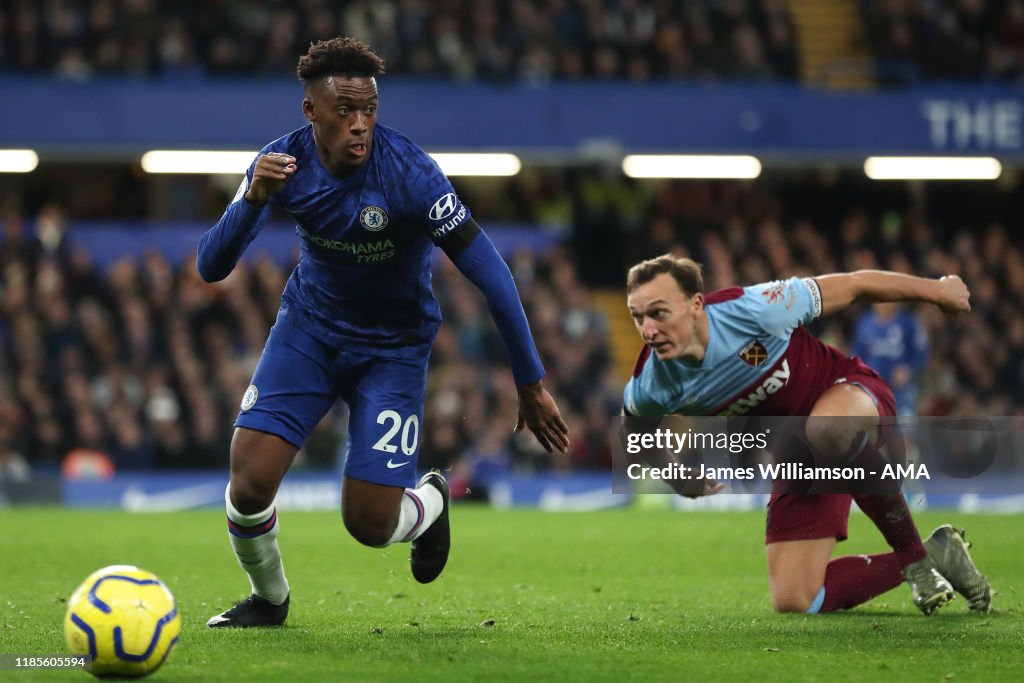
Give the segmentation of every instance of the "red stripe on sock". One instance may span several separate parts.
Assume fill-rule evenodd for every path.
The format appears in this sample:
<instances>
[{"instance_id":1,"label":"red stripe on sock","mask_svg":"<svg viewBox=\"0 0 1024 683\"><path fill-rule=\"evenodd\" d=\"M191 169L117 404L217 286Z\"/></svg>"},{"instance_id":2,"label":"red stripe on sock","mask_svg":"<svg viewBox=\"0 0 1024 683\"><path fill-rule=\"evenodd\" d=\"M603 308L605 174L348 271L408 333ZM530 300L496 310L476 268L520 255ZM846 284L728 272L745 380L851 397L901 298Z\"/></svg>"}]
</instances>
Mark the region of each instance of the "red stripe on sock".
<instances>
[{"instance_id":1,"label":"red stripe on sock","mask_svg":"<svg viewBox=\"0 0 1024 683\"><path fill-rule=\"evenodd\" d=\"M252 526L248 526L242 525L228 518L229 530L238 535L243 535L249 537L258 536L271 530L276 522L277 515L275 507L270 517L264 521Z\"/></svg>"}]
</instances>

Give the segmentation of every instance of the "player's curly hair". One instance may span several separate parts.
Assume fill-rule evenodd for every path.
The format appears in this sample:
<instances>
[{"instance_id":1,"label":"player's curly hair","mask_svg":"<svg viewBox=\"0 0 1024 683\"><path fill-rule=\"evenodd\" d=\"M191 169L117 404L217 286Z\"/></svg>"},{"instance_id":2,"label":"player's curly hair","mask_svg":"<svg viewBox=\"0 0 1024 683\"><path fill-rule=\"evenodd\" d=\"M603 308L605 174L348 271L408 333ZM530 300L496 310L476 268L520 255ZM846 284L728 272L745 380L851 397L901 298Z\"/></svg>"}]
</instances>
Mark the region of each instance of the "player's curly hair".
<instances>
[{"instance_id":1,"label":"player's curly hair","mask_svg":"<svg viewBox=\"0 0 1024 683\"><path fill-rule=\"evenodd\" d=\"M328 40L313 42L306 54L298 58L297 75L300 81L305 85L324 77L334 75L343 75L349 77L370 77L384 73L384 60L366 44L354 38L348 37L339 37Z\"/></svg>"},{"instance_id":2,"label":"player's curly hair","mask_svg":"<svg viewBox=\"0 0 1024 683\"><path fill-rule=\"evenodd\" d=\"M666 254L655 258L643 261L630 268L627 277L626 290L628 294L640 286L653 280L662 273L668 273L674 278L685 296L691 299L697 292L704 293L702 265L688 258L678 258L670 254Z\"/></svg>"}]
</instances>

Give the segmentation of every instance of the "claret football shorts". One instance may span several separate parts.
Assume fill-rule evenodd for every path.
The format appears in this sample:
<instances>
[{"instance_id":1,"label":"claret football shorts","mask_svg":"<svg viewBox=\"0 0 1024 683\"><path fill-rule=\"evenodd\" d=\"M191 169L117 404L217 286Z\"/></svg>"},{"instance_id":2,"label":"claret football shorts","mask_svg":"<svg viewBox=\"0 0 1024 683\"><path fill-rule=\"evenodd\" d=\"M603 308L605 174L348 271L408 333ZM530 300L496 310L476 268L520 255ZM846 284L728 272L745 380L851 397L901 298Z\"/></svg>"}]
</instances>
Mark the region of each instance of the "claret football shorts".
<instances>
[{"instance_id":1,"label":"claret football shorts","mask_svg":"<svg viewBox=\"0 0 1024 683\"><path fill-rule=\"evenodd\" d=\"M350 412L345 476L382 485L410 487L415 484L425 396L428 355L410 359L384 358L332 347L312 337L284 316L278 316L248 388L243 396L235 426L272 433L299 448L340 396L348 405Z\"/></svg>"},{"instance_id":2,"label":"claret football shorts","mask_svg":"<svg viewBox=\"0 0 1024 683\"><path fill-rule=\"evenodd\" d=\"M835 537L839 542L848 538L848 520L852 498L851 494L833 494L811 495L773 493L768 504L766 530L766 544L785 541L817 539ZM882 418L893 418L896 414L895 400L889 386L877 373L857 358L852 357L836 383L845 382L858 386L872 397ZM881 429L876 444L880 447L889 435L889 429Z\"/></svg>"}]
</instances>

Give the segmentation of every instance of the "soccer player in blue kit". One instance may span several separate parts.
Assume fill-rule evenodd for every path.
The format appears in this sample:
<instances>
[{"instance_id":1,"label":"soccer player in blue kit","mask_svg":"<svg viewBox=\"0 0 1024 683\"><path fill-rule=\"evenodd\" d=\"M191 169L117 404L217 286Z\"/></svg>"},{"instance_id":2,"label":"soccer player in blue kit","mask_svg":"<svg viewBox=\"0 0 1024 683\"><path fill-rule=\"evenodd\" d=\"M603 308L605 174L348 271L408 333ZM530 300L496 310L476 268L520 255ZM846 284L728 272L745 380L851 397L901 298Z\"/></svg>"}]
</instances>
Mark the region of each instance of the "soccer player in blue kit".
<instances>
[{"instance_id":1,"label":"soccer player in blue kit","mask_svg":"<svg viewBox=\"0 0 1024 683\"><path fill-rule=\"evenodd\" d=\"M627 278L628 307L645 344L624 394L624 414L653 417L677 414L697 416L808 416L803 437L817 452L882 469L885 459L879 452L896 409L892 391L874 369L817 339L803 327L819 316L837 313L855 302L915 301L932 303L950 316L970 311L968 287L956 275L933 280L884 271L861 271L782 280L745 287L733 287L704 294L702 268L694 261L666 255L634 265ZM900 490L820 494L793 493L776 483L767 510L766 549L772 605L779 612L828 612L855 606L908 581L916 606L927 615L953 598L954 589L964 595L973 611L989 610L991 587L972 562L962 532L943 524L923 543ZM893 552L832 558L838 541L846 540L850 502L856 502L884 536ZM710 495L722 490L719 482L704 480L695 495Z\"/></svg>"},{"instance_id":2,"label":"soccer player in blue kit","mask_svg":"<svg viewBox=\"0 0 1024 683\"><path fill-rule=\"evenodd\" d=\"M340 396L350 407L349 442L341 493L343 522L351 535L366 546L381 547L411 541L411 570L416 581L430 583L443 571L450 550L449 491L444 477L433 471L415 483L429 352L442 318L430 284L431 250L436 244L483 293L507 350L519 396L518 432L525 424L548 451L568 449L568 428L542 382L544 372L510 271L432 159L399 132L376 124L378 101L376 75L383 72L383 61L368 46L349 37L313 43L296 70L304 90L302 110L310 124L267 145L257 157L220 221L201 238L196 266L205 281L224 279L260 230L273 204L295 219L302 254L283 291L279 314L242 402L230 448L230 481L225 495L230 543L250 580L252 595L207 622L209 627L252 627L282 625L289 611L290 594L277 541L279 526L274 500L279 485L306 437Z\"/></svg>"},{"instance_id":3,"label":"soccer player in blue kit","mask_svg":"<svg viewBox=\"0 0 1024 683\"><path fill-rule=\"evenodd\" d=\"M858 319L852 341L852 353L861 358L884 378L893 390L897 408L897 414L902 417L916 416L919 391L918 382L928 360L928 336L923 322L913 310L894 304L877 304Z\"/></svg>"}]
</instances>

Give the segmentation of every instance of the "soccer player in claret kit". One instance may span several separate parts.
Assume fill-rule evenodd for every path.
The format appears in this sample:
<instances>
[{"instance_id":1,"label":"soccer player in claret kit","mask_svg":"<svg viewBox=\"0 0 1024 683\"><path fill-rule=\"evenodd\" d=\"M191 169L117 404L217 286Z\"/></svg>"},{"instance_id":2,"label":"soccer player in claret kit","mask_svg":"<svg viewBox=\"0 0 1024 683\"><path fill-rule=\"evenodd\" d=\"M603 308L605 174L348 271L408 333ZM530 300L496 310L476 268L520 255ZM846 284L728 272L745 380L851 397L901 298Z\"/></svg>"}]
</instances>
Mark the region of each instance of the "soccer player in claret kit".
<instances>
[{"instance_id":1,"label":"soccer player in claret kit","mask_svg":"<svg viewBox=\"0 0 1024 683\"><path fill-rule=\"evenodd\" d=\"M645 343L623 397L626 416L721 415L808 416L805 441L819 452L882 468L886 460L878 450L885 435L879 424L896 413L892 392L880 376L856 357L847 356L817 339L802 327L821 315L833 314L856 302L928 302L953 315L970 311L968 289L958 276L930 279L882 271L861 271L779 281L704 293L701 267L693 261L666 255L634 265L627 278L628 308ZM966 597L972 611L989 610L991 587L973 564L961 531L944 524L922 543L901 491L891 492L812 494L773 492L767 511L766 548L772 605L777 612L826 612L854 607L899 585L904 579L909 583L915 604L927 615L954 598L954 589ZM837 542L846 539L851 499L866 513L893 549L890 553L831 558ZM873 428L859 429L855 421L819 419L830 416L849 416L869 422ZM717 493L723 485L707 479L699 496Z\"/></svg>"},{"instance_id":2,"label":"soccer player in claret kit","mask_svg":"<svg viewBox=\"0 0 1024 683\"><path fill-rule=\"evenodd\" d=\"M298 63L298 76L303 86L302 110L310 123L262 148L221 220L202 237L197 264L201 277L213 283L227 276L260 230L273 204L294 218L301 241L301 256L283 291L279 313L240 408L230 449L230 480L225 497L230 541L242 569L248 573L253 594L208 622L209 627L246 627L280 625L288 614L290 594L277 541L279 522L273 499L302 442L340 396L349 406L349 441L342 488L342 518L349 533L361 543L376 547L411 541L411 570L417 582L432 582L445 566L450 549L449 490L443 475L432 471L415 482L425 396L428 355L442 318L430 285L431 250L436 244L483 293L508 353L519 396L519 430L527 425L546 449L568 449L568 428L541 380L545 375L510 271L432 159L399 132L376 124L378 95L375 76L383 72L383 61L364 44L348 37L314 43Z\"/></svg>"}]
</instances>

